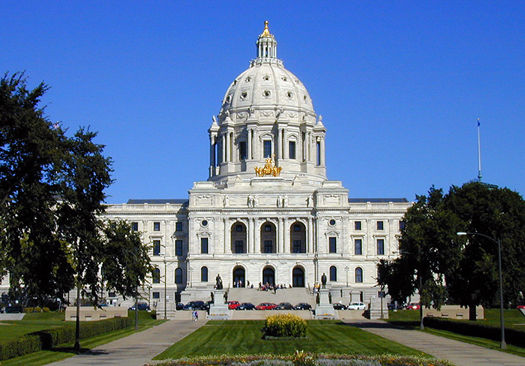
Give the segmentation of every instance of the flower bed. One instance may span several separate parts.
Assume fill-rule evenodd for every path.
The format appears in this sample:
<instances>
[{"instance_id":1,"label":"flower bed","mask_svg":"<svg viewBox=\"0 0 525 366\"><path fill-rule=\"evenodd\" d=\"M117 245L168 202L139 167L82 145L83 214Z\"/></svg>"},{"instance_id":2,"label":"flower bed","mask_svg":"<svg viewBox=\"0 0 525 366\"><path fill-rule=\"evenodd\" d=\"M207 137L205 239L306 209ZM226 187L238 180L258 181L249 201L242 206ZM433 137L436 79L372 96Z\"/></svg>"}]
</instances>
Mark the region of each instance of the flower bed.
<instances>
[{"instance_id":1,"label":"flower bed","mask_svg":"<svg viewBox=\"0 0 525 366\"><path fill-rule=\"evenodd\" d=\"M230 366L315 366L415 366L454 366L450 362L428 358L413 357L386 355L376 356L346 355L336 354L338 355L322 354L315 355L300 351L296 351L295 355L274 355L270 354L262 355L216 356L203 356L191 358L183 358L175 360L168 360L160 363L156 362L154 366L203 366L207 365Z\"/></svg>"}]
</instances>

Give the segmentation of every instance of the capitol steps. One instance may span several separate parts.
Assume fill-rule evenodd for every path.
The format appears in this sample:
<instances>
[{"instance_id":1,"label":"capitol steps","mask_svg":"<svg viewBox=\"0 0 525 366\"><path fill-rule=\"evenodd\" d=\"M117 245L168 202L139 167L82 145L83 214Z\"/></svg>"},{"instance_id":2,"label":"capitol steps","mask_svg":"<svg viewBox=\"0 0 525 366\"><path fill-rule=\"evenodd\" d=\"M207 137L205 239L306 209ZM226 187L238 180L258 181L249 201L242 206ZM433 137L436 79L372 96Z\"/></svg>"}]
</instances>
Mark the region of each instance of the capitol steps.
<instances>
[{"instance_id":1,"label":"capitol steps","mask_svg":"<svg viewBox=\"0 0 525 366\"><path fill-rule=\"evenodd\" d=\"M289 302L294 306L302 302L315 306L315 296L311 294L306 288L295 288L277 289L275 293L272 291L260 291L255 288L232 288L228 290L228 301L239 301L240 303L247 302L257 305L264 302L268 302L278 304L282 302Z\"/></svg>"}]
</instances>

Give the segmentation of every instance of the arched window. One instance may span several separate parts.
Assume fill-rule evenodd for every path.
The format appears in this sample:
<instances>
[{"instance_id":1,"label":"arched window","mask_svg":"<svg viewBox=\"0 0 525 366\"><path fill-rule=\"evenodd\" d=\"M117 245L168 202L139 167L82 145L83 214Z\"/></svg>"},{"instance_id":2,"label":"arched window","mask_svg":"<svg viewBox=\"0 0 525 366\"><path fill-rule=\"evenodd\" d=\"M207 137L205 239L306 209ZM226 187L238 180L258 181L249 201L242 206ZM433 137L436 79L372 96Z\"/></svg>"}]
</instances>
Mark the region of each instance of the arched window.
<instances>
[{"instance_id":1,"label":"arched window","mask_svg":"<svg viewBox=\"0 0 525 366\"><path fill-rule=\"evenodd\" d=\"M206 266L202 266L204 267L201 267L201 282L208 282L208 268Z\"/></svg>"},{"instance_id":2,"label":"arched window","mask_svg":"<svg viewBox=\"0 0 525 366\"><path fill-rule=\"evenodd\" d=\"M159 268L155 268L152 272L152 282L155 284L159 284L160 282L160 270Z\"/></svg>"},{"instance_id":3,"label":"arched window","mask_svg":"<svg viewBox=\"0 0 525 366\"><path fill-rule=\"evenodd\" d=\"M362 268L358 267L355 270L355 282L358 283L362 283L363 281L363 272Z\"/></svg>"},{"instance_id":4,"label":"arched window","mask_svg":"<svg viewBox=\"0 0 525 366\"><path fill-rule=\"evenodd\" d=\"M330 281L335 281L333 282L337 281L337 268L335 266L331 266L330 269Z\"/></svg>"},{"instance_id":5,"label":"arched window","mask_svg":"<svg viewBox=\"0 0 525 366\"><path fill-rule=\"evenodd\" d=\"M178 284L182 284L182 270L181 268L177 268L175 271L175 283Z\"/></svg>"}]
</instances>

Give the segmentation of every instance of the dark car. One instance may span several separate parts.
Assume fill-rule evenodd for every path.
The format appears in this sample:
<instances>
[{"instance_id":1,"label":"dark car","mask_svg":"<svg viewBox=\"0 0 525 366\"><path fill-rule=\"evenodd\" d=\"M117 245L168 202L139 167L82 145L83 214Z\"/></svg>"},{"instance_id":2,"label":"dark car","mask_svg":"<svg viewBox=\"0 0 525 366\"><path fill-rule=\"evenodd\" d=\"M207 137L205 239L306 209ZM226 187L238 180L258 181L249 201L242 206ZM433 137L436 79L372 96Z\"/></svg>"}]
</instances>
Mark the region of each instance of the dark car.
<instances>
[{"instance_id":1,"label":"dark car","mask_svg":"<svg viewBox=\"0 0 525 366\"><path fill-rule=\"evenodd\" d=\"M283 303L279 303L275 310L293 310L293 306L290 303L286 302L281 302Z\"/></svg>"},{"instance_id":2,"label":"dark car","mask_svg":"<svg viewBox=\"0 0 525 366\"><path fill-rule=\"evenodd\" d=\"M307 303L299 303L293 308L296 310L311 310L311 305Z\"/></svg>"},{"instance_id":3,"label":"dark car","mask_svg":"<svg viewBox=\"0 0 525 366\"><path fill-rule=\"evenodd\" d=\"M176 303L176 310L183 310L184 308L184 304L179 302L180 303Z\"/></svg>"},{"instance_id":4,"label":"dark car","mask_svg":"<svg viewBox=\"0 0 525 366\"><path fill-rule=\"evenodd\" d=\"M186 310L207 310L206 308L206 304L202 301L190 301L189 303L185 305L183 309Z\"/></svg>"},{"instance_id":5,"label":"dark car","mask_svg":"<svg viewBox=\"0 0 525 366\"><path fill-rule=\"evenodd\" d=\"M5 313L23 313L23 308L24 307L16 305L18 306L7 306L5 309Z\"/></svg>"},{"instance_id":6,"label":"dark car","mask_svg":"<svg viewBox=\"0 0 525 366\"><path fill-rule=\"evenodd\" d=\"M255 310L255 305L254 305L251 303L242 303L235 309L238 310Z\"/></svg>"},{"instance_id":7,"label":"dark car","mask_svg":"<svg viewBox=\"0 0 525 366\"><path fill-rule=\"evenodd\" d=\"M138 310L143 310L150 311L150 306L146 303L138 303ZM135 305L133 305L133 306L128 309L130 310L135 310Z\"/></svg>"},{"instance_id":8,"label":"dark car","mask_svg":"<svg viewBox=\"0 0 525 366\"><path fill-rule=\"evenodd\" d=\"M334 303L333 306L335 310L346 310L346 306L344 304L340 303Z\"/></svg>"}]
</instances>

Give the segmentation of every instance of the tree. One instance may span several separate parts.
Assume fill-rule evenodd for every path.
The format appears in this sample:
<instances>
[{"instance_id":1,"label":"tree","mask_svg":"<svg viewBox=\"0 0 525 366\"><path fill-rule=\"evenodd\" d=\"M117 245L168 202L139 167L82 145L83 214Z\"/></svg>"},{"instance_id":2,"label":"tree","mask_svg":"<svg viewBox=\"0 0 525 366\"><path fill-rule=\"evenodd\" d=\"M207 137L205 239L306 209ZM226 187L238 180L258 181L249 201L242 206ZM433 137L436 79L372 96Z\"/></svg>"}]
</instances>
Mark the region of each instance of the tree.
<instances>
[{"instance_id":1,"label":"tree","mask_svg":"<svg viewBox=\"0 0 525 366\"><path fill-rule=\"evenodd\" d=\"M73 257L75 273L75 283L77 287L77 306L75 350L79 351L79 329L80 293L87 296L97 305L101 288L99 270L105 254L104 241L100 234L103 229L103 225L100 216L104 211L103 202L105 198L104 190L111 184L111 159L103 155L104 146L93 143L96 133L81 128L74 137L66 141L67 147L61 170L61 185L62 199L57 208L58 226L63 239L70 245Z\"/></svg>"},{"instance_id":2,"label":"tree","mask_svg":"<svg viewBox=\"0 0 525 366\"><path fill-rule=\"evenodd\" d=\"M29 91L23 74L16 73L10 76L6 73L0 82L0 229L2 234L0 238L0 275L10 274L11 294L18 298L30 299L36 297L39 303L43 303L46 298L63 298L63 294L71 288L71 279L72 268L66 244L59 239L56 232L56 222L53 210L61 190L57 181L57 174L62 156L62 148L65 137L62 130L50 122L44 115L44 109L39 107L40 100L48 88L43 82L34 89Z\"/></svg>"},{"instance_id":3,"label":"tree","mask_svg":"<svg viewBox=\"0 0 525 366\"><path fill-rule=\"evenodd\" d=\"M484 234L496 240L501 240L502 246L502 258L504 298L515 304L519 301L519 293L525 286L525 248L523 244L525 240L525 202L519 194L506 188L500 188L478 182L471 182L460 187L452 186L445 200L447 214L456 216L461 223L457 231ZM496 296L499 292L498 288L497 245L493 242L479 235L473 235L466 238L462 237L456 239L462 248L457 258L457 265L449 268L446 274L447 285L451 298L461 305L469 307L469 319L476 320L476 305L493 306L499 303Z\"/></svg>"},{"instance_id":4,"label":"tree","mask_svg":"<svg viewBox=\"0 0 525 366\"><path fill-rule=\"evenodd\" d=\"M417 291L420 297L420 326L423 330L423 306L439 308L443 303L446 297L444 277L444 268L448 267L457 249L454 245L450 245L456 237L451 234L450 228L455 226L454 218L447 216L443 209L443 195L442 190L431 187L428 193L428 197L423 195L417 196L415 204L407 210L403 220L404 224L399 242L400 257L391 262L381 261L378 266L382 286L387 285L389 293L393 299L402 302Z\"/></svg>"},{"instance_id":5,"label":"tree","mask_svg":"<svg viewBox=\"0 0 525 366\"><path fill-rule=\"evenodd\" d=\"M139 232L133 231L131 225L125 221L109 221L104 228L104 233L106 240L104 248L105 252L102 264L101 271L103 275L102 279L108 289L113 289L125 297L135 297L135 308L136 326L138 323L138 298L140 295L139 287L144 284L146 276L154 270L150 263L149 251L149 247L142 243Z\"/></svg>"}]
</instances>

